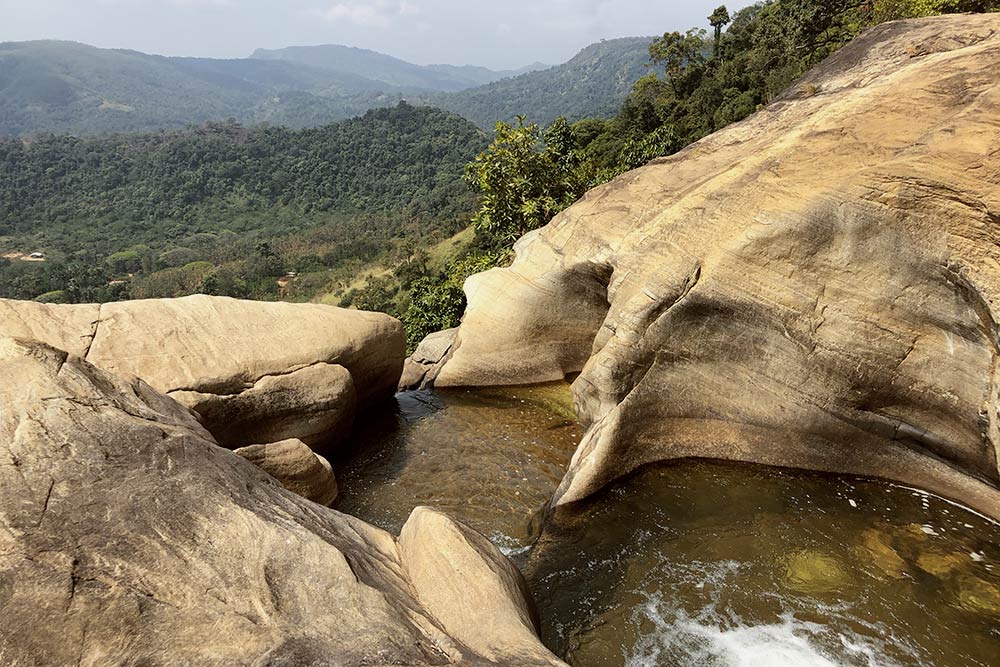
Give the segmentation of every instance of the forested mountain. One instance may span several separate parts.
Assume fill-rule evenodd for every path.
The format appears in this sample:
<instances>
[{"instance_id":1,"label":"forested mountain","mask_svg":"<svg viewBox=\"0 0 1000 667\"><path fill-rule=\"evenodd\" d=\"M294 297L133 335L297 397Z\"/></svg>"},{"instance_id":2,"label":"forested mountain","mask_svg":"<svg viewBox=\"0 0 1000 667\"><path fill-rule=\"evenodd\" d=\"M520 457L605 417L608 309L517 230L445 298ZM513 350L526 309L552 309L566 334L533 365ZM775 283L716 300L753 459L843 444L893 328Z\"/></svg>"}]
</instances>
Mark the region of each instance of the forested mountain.
<instances>
[{"instance_id":1,"label":"forested mountain","mask_svg":"<svg viewBox=\"0 0 1000 667\"><path fill-rule=\"evenodd\" d=\"M0 295L30 299L50 290L70 291L58 298L87 300L158 294L197 289L201 281L213 276L214 290L236 296L278 295L274 279L286 270L322 273L352 258L370 258L390 248L393 237L404 235L412 240L452 234L466 226L476 199L462 181L463 166L486 144L486 136L466 120L442 111L401 104L393 108L369 111L363 117L323 127L298 131L275 127L249 129L229 122L176 131L85 139L50 135L27 142L17 139L0 140L0 251L13 255L0 261ZM48 262L30 263L13 254L43 252ZM183 285L151 284L163 270ZM196 284L184 283L195 269Z\"/></svg>"},{"instance_id":2,"label":"forested mountain","mask_svg":"<svg viewBox=\"0 0 1000 667\"><path fill-rule=\"evenodd\" d=\"M496 71L484 67L441 65L420 66L382 53L360 48L332 44L315 46L298 46L275 50L259 49L252 54L251 59L277 60L302 64L323 70L357 76L395 88L447 91L456 91L485 84L519 74L526 70L538 69L538 65L520 70Z\"/></svg>"},{"instance_id":3,"label":"forested mountain","mask_svg":"<svg viewBox=\"0 0 1000 667\"><path fill-rule=\"evenodd\" d=\"M519 114L538 122L548 124L560 116L573 120L588 117L608 117L614 115L630 92L635 81L648 72L649 53L648 48L654 37L634 37L602 41L588 46L565 64L449 94L422 96L416 100L452 111L472 121L484 129L492 129L498 119L510 122Z\"/></svg>"},{"instance_id":4,"label":"forested mountain","mask_svg":"<svg viewBox=\"0 0 1000 667\"><path fill-rule=\"evenodd\" d=\"M296 128L320 126L408 99L417 104L443 106L475 120L483 128L496 120L520 111L542 119L559 113L559 102L566 102L565 112L573 116L609 115L623 98L630 78L645 59L628 41L614 40L590 47L566 65L503 80L468 91L473 94L434 92L467 88L516 72L495 72L484 68L443 65L418 66L375 52L336 46L295 48L272 52L258 51L253 58L228 60L160 57L131 51L96 48L72 42L48 41L0 43L0 136L28 136L43 132L70 133L79 135L181 128L192 124L233 119L247 126L265 123Z\"/></svg>"}]
</instances>

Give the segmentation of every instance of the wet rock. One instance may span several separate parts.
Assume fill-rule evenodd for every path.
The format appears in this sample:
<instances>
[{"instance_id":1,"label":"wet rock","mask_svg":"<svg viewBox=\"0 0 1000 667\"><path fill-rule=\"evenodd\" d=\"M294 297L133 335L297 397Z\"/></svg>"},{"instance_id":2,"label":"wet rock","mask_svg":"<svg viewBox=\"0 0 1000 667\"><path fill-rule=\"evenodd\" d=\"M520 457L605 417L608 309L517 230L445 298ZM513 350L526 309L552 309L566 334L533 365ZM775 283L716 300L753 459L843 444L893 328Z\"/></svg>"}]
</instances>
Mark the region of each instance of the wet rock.
<instances>
[{"instance_id":1,"label":"wet rock","mask_svg":"<svg viewBox=\"0 0 1000 667\"><path fill-rule=\"evenodd\" d=\"M962 553L938 551L929 551L920 554L916 561L916 565L922 570L927 573L937 577L945 577L962 568L968 565L970 559L968 553Z\"/></svg>"},{"instance_id":2,"label":"wet rock","mask_svg":"<svg viewBox=\"0 0 1000 667\"><path fill-rule=\"evenodd\" d=\"M526 618L527 595L516 587L491 584L512 580L514 567L483 546L483 540L441 518L418 529L417 538L398 541L386 532L295 495L243 458L216 445L193 412L134 377L117 376L35 341L0 340L0 504L0 657L8 665L155 665L329 667L372 665L561 665L517 618ZM464 608L475 599L478 625L454 621L454 610ZM514 633L507 647L502 631Z\"/></svg>"},{"instance_id":3,"label":"wet rock","mask_svg":"<svg viewBox=\"0 0 1000 667\"><path fill-rule=\"evenodd\" d=\"M0 299L0 335L35 339L80 355L104 370L134 375L200 413L204 424L223 445L233 447L296 437L311 445L341 436L352 422L355 410L391 397L397 385L405 352L405 340L401 324L389 316L318 305L242 301L228 298L197 295L182 298L119 302L97 305L46 305Z\"/></svg>"},{"instance_id":4,"label":"wet rock","mask_svg":"<svg viewBox=\"0 0 1000 667\"><path fill-rule=\"evenodd\" d=\"M329 462L323 457L315 453L301 440L291 439L267 444L255 445L236 449L235 453L257 466L279 481L283 487L301 496L319 504L329 506L336 499L338 491L336 481Z\"/></svg>"},{"instance_id":5,"label":"wet rock","mask_svg":"<svg viewBox=\"0 0 1000 667\"><path fill-rule=\"evenodd\" d=\"M814 550L802 550L792 554L787 561L785 581L788 586L794 590L804 593L815 594L834 592L843 588L851 583L849 575L846 569L840 561L832 556Z\"/></svg>"},{"instance_id":6,"label":"wet rock","mask_svg":"<svg viewBox=\"0 0 1000 667\"><path fill-rule=\"evenodd\" d=\"M1000 517L998 332L1000 277L1000 155L992 149L1000 140L999 14L951 16L892 23L870 30L801 79L794 90L758 113L685 149L596 188L550 223L518 240L514 264L473 276L464 285L469 304L449 356L434 382L439 387L536 383L580 372L574 383L577 411L588 430L554 503L577 502L646 463L673 458L708 457L890 478L957 499L993 517ZM805 85L823 92L809 97L794 94ZM912 59L914 44L926 55Z\"/></svg>"},{"instance_id":7,"label":"wet rock","mask_svg":"<svg viewBox=\"0 0 1000 667\"><path fill-rule=\"evenodd\" d=\"M869 529L862 532L860 536L860 543L855 551L864 564L869 563L886 576L895 579L901 579L907 571L907 566L905 561L889 543L884 533L877 529Z\"/></svg>"},{"instance_id":8,"label":"wet rock","mask_svg":"<svg viewBox=\"0 0 1000 667\"><path fill-rule=\"evenodd\" d=\"M966 576L961 578L959 582L958 599L961 606L968 610L1000 617L1000 585L974 576Z\"/></svg>"}]
</instances>

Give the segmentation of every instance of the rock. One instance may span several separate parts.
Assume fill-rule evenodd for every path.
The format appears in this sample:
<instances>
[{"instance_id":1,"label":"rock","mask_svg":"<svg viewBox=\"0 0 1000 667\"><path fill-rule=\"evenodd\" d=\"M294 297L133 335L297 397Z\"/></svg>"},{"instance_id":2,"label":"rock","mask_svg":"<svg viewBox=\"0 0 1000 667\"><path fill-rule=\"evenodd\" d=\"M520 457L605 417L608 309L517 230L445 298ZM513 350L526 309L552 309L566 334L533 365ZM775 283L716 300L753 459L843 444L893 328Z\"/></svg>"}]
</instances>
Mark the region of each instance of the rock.
<instances>
[{"instance_id":1,"label":"rock","mask_svg":"<svg viewBox=\"0 0 1000 667\"><path fill-rule=\"evenodd\" d=\"M439 387L537 383L580 372L573 386L577 411L587 432L553 503L574 503L648 462L681 457L709 457L889 478L952 498L999 519L1000 351L996 309L1000 295L1000 130L999 14L951 16L891 23L875 27L820 65L764 110L667 158L659 159L592 191L542 229L519 240L513 265L473 276L464 285L469 304L454 343L434 383Z\"/></svg>"},{"instance_id":2,"label":"rock","mask_svg":"<svg viewBox=\"0 0 1000 667\"><path fill-rule=\"evenodd\" d=\"M321 505L330 506L337 497L338 489L331 466L325 458L315 453L302 440L290 439L279 442L250 446L237 449L234 452L266 472L280 482L284 488Z\"/></svg>"},{"instance_id":3,"label":"rock","mask_svg":"<svg viewBox=\"0 0 1000 667\"><path fill-rule=\"evenodd\" d=\"M413 353L405 360L402 373L398 387L400 391L424 388L432 384L441 365L452 348L458 329L454 328L430 334L422 340Z\"/></svg>"},{"instance_id":4,"label":"rock","mask_svg":"<svg viewBox=\"0 0 1000 667\"><path fill-rule=\"evenodd\" d=\"M438 512L425 507L417 507L401 530L399 540L400 552L421 603L440 621L446 633L485 657L500 663L515 665L527 664L537 652L538 617L526 583L517 568L487 539L478 533ZM462 578L453 577L454 572L462 573Z\"/></svg>"},{"instance_id":5,"label":"rock","mask_svg":"<svg viewBox=\"0 0 1000 667\"><path fill-rule=\"evenodd\" d=\"M901 579L907 573L908 569L905 561L889 543L884 533L874 528L870 528L863 531L860 536L860 543L855 550L857 555L863 564L870 564L886 576L893 579Z\"/></svg>"},{"instance_id":6,"label":"rock","mask_svg":"<svg viewBox=\"0 0 1000 667\"><path fill-rule=\"evenodd\" d=\"M925 552L920 554L916 561L916 565L922 570L927 573L937 577L946 577L955 571L967 566L970 560L968 553L950 552L935 550Z\"/></svg>"},{"instance_id":7,"label":"rock","mask_svg":"<svg viewBox=\"0 0 1000 667\"><path fill-rule=\"evenodd\" d=\"M483 618L498 617L506 630L511 614L526 615L527 596L479 579L488 572L504 572L504 564L465 529L437 516L432 523L418 518L417 537L401 541L361 521L310 502L282 488L272 478L232 452L218 447L191 411L137 379L114 376L75 357L36 342L0 339L0 492L0 657L9 665L155 665L329 667L372 665L562 665L536 640L518 630L508 650L489 622L478 628L454 626L453 609L466 607L465 591L474 591ZM440 552L434 581L425 577L428 549ZM488 647L495 660L473 647Z\"/></svg>"},{"instance_id":8,"label":"rock","mask_svg":"<svg viewBox=\"0 0 1000 667\"><path fill-rule=\"evenodd\" d=\"M228 298L197 295L182 298L119 302L97 305L48 305L0 299L0 335L35 339L79 355L109 372L133 374L199 412L207 429L229 448L296 437L313 446L343 434L352 422L355 410L392 396L397 385L405 352L405 340L401 324L390 316L319 305L242 301Z\"/></svg>"},{"instance_id":9,"label":"rock","mask_svg":"<svg viewBox=\"0 0 1000 667\"><path fill-rule=\"evenodd\" d=\"M803 593L818 594L834 592L842 589L851 583L846 568L835 557L817 551L809 550L802 550L792 554L789 558L786 567L785 583L792 589Z\"/></svg>"},{"instance_id":10,"label":"rock","mask_svg":"<svg viewBox=\"0 0 1000 667\"><path fill-rule=\"evenodd\" d=\"M264 376L243 392L231 394L219 394L184 391L170 392L170 396L199 413L219 443L226 447L235 448L251 439L259 441L294 438L312 445L340 440L348 433L352 424L357 402L354 385L350 372L341 365L318 363L287 374Z\"/></svg>"},{"instance_id":11,"label":"rock","mask_svg":"<svg viewBox=\"0 0 1000 667\"><path fill-rule=\"evenodd\" d=\"M1000 618L1000 587L995 583L973 576L965 576L960 579L958 591L958 601L963 608L977 613L986 614Z\"/></svg>"}]
</instances>

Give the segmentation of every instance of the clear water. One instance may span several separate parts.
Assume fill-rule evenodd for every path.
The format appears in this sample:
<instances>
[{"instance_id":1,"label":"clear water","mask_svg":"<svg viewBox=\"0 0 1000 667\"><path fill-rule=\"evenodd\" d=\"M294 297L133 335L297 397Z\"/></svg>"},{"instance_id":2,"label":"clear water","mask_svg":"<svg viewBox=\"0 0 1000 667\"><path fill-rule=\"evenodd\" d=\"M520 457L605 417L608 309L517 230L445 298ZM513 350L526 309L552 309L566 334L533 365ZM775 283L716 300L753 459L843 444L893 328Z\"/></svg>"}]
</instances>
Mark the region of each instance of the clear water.
<instances>
[{"instance_id":1,"label":"clear water","mask_svg":"<svg viewBox=\"0 0 1000 667\"><path fill-rule=\"evenodd\" d=\"M547 516L542 528L541 511L558 482L579 439L564 385L527 389L400 394L398 410L372 421L359 437L356 452L335 464L342 493L338 508L397 531L414 505L434 505L490 536L522 569L538 603L546 644L576 667L1000 667L1000 526L936 497L880 482L759 467L692 461L648 468L585 503Z\"/></svg>"}]
</instances>

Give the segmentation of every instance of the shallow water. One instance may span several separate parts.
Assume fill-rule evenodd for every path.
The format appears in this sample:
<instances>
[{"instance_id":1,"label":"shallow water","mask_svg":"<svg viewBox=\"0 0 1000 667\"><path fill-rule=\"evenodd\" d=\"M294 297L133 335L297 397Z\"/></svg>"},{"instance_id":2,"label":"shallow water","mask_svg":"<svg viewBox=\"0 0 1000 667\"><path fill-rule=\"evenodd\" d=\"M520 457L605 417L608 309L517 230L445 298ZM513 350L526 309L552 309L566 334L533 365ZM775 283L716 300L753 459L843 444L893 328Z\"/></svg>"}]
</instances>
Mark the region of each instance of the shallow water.
<instances>
[{"instance_id":1,"label":"shallow water","mask_svg":"<svg viewBox=\"0 0 1000 667\"><path fill-rule=\"evenodd\" d=\"M556 384L515 389L467 391L463 390L403 392L397 396L398 409L369 417L355 435L354 453L333 462L341 492L335 507L397 534L413 508L422 505L437 507L488 536L510 554L527 547L538 533L537 516L559 483L582 433L575 421L568 384Z\"/></svg>"},{"instance_id":2,"label":"shallow water","mask_svg":"<svg viewBox=\"0 0 1000 667\"><path fill-rule=\"evenodd\" d=\"M760 467L692 461L649 468L615 485L588 502L549 516L542 531L539 512L557 485L581 433L573 423L565 385L511 390L406 393L399 396L399 409L359 435L356 453L335 464L342 493L337 507L395 532L415 505L434 505L490 536L521 567L538 602L546 644L576 667L911 667L1000 667L1000 526L936 497L881 482Z\"/></svg>"}]
</instances>

